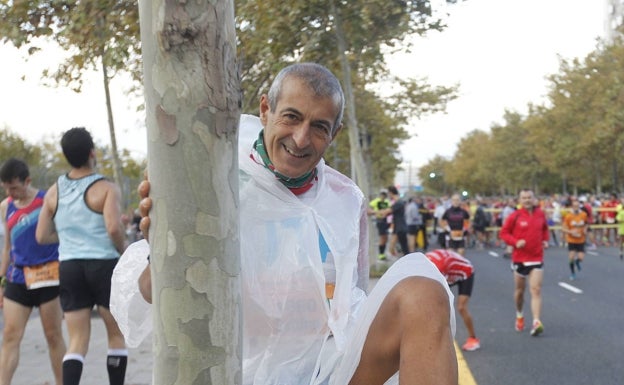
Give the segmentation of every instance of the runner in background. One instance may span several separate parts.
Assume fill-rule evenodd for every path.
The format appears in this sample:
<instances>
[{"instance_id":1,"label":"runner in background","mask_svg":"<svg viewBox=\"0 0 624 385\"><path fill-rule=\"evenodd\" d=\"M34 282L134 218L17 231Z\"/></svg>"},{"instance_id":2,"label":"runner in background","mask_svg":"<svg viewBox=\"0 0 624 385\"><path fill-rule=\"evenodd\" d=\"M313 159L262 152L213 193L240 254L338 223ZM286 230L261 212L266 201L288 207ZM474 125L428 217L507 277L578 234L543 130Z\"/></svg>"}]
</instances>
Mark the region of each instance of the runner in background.
<instances>
[{"instance_id":1,"label":"runner in background","mask_svg":"<svg viewBox=\"0 0 624 385\"><path fill-rule=\"evenodd\" d=\"M480 348L480 341L476 336L473 324L473 319L468 309L468 305L472 292L474 281L474 268L470 261L452 250L437 249L426 253L427 258L434 264L446 279L450 287L458 286L458 299L457 308L462 318L468 333L468 338L461 348L467 351L473 351Z\"/></svg>"}]
</instances>

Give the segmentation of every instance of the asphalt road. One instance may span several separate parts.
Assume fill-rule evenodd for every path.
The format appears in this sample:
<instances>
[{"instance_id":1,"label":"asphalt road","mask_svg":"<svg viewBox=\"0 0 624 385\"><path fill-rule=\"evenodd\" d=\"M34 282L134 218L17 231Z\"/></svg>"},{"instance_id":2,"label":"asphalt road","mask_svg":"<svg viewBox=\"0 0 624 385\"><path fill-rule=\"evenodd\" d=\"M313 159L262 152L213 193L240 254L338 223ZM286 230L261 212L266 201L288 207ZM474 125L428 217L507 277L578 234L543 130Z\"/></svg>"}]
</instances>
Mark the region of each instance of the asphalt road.
<instances>
[{"instance_id":1,"label":"asphalt road","mask_svg":"<svg viewBox=\"0 0 624 385\"><path fill-rule=\"evenodd\" d=\"M567 250L553 247L547 251L543 292L542 320L546 330L540 337L530 337L528 329L521 333L514 331L513 279L509 259L502 258L502 248L481 250L468 249L466 255L476 267L475 285L470 305L477 334L481 341L482 348L474 352L463 352L463 356L477 385L530 385L575 384L608 385L624 384L624 279L624 263L619 260L617 248L600 248L596 251L589 251L577 280L568 281ZM16 385L48 385L52 384L46 345L38 315L35 311L28 324L22 345L20 363L13 382ZM104 361L106 353L106 338L101 320L94 314L90 347L86 360L82 384L97 385L108 383ZM151 340L147 339L141 346L130 351L126 385L145 385L151 383L151 371L152 363ZM468 335L458 314L456 339L460 347ZM529 307L524 308L527 325L531 322ZM527 291L525 298L527 306L530 299ZM560 283L569 285L566 289Z\"/></svg>"},{"instance_id":2,"label":"asphalt road","mask_svg":"<svg viewBox=\"0 0 624 385\"><path fill-rule=\"evenodd\" d=\"M503 249L493 248L483 250L467 249L466 256L475 266L475 284L469 308L473 316L477 335L481 341L481 349L474 352L464 352L464 357L477 384L481 385L498 384L510 385L543 384L624 384L624 284L624 263L619 258L619 251L615 248L600 247L595 251L589 251L576 280L570 282L566 248L552 247L546 251L544 283L542 291L543 303L541 318L546 331L538 337L531 337L529 333L531 320L530 297L527 289L524 309L526 328L524 332L517 332L514 328L515 312L513 300L513 274L510 269L510 260L503 258ZM461 345L468 335L458 313L456 340Z\"/></svg>"}]
</instances>

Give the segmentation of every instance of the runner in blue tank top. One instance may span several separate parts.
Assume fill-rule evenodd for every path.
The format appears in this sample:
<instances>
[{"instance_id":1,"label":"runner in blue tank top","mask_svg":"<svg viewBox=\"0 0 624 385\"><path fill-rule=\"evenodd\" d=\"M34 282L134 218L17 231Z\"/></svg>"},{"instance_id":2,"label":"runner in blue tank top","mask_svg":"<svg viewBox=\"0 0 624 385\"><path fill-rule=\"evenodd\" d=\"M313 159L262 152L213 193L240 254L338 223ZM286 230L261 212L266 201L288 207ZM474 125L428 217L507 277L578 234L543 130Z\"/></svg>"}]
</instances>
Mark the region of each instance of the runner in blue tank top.
<instances>
[{"instance_id":1,"label":"runner in blue tank top","mask_svg":"<svg viewBox=\"0 0 624 385\"><path fill-rule=\"evenodd\" d=\"M34 188L31 184L28 167L23 161L11 158L0 167L0 181L8 196L0 204L0 213L5 231L5 237L0 268L1 281L0 288L0 305L3 309L4 326L3 330L2 349L0 353L0 384L10 384L18 364L20 344L33 307L39 307L40 318L47 341L52 369L56 385L61 383L61 369L62 359L65 352L65 344L62 333L62 314L59 299L58 260L58 244L41 245L35 241L35 231L45 192Z\"/></svg>"}]
</instances>

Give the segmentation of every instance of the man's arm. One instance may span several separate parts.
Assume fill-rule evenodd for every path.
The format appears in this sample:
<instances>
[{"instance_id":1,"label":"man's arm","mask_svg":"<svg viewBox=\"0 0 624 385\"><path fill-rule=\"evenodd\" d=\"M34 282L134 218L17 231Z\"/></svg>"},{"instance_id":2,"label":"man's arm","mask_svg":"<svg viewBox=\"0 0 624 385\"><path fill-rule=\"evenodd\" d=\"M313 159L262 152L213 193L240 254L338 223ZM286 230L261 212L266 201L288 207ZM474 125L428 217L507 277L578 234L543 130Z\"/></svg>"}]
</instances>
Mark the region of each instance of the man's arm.
<instances>
[{"instance_id":1,"label":"man's arm","mask_svg":"<svg viewBox=\"0 0 624 385\"><path fill-rule=\"evenodd\" d=\"M128 244L125 231L124 226L121 220L121 192L117 185L108 181L104 181L107 185L105 197L102 211L107 232L117 251L121 254L124 252Z\"/></svg>"},{"instance_id":2,"label":"man's arm","mask_svg":"<svg viewBox=\"0 0 624 385\"><path fill-rule=\"evenodd\" d=\"M145 301L151 304L152 302L152 297L151 274L151 267L149 263L145 268L140 275L138 280L139 290L141 294Z\"/></svg>"},{"instance_id":3,"label":"man's arm","mask_svg":"<svg viewBox=\"0 0 624 385\"><path fill-rule=\"evenodd\" d=\"M0 213L2 224L1 224L4 228L4 241L0 263L0 276L5 277L7 272L9 263L10 247L10 234L6 221L6 215L8 204L8 197L0 203ZM4 307L3 306L3 294L4 288L0 286L0 308Z\"/></svg>"},{"instance_id":4,"label":"man's arm","mask_svg":"<svg viewBox=\"0 0 624 385\"><path fill-rule=\"evenodd\" d=\"M36 229L36 239L39 244L46 244L57 243L59 242L58 237L54 223L53 218L56 209L57 201L57 185L55 184L45 194L43 205L40 212Z\"/></svg>"},{"instance_id":5,"label":"man's arm","mask_svg":"<svg viewBox=\"0 0 624 385\"><path fill-rule=\"evenodd\" d=\"M517 216L517 212L513 212L507 217L502 226L499 235L500 237L507 245L516 246L517 240L512 234L515 223L515 217Z\"/></svg>"}]
</instances>

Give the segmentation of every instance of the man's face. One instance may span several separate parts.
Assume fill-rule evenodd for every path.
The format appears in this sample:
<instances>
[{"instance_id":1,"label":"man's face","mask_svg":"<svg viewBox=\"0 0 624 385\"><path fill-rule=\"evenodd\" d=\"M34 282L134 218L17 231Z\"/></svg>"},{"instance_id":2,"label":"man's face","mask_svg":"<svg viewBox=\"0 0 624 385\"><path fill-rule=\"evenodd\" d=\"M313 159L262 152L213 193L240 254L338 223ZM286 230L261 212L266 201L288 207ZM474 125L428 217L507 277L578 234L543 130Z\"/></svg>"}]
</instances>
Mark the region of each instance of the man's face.
<instances>
[{"instance_id":1,"label":"man's face","mask_svg":"<svg viewBox=\"0 0 624 385\"><path fill-rule=\"evenodd\" d=\"M530 191L522 191L519 196L519 200L522 207L526 209L532 209L534 206L535 201L534 198L533 193Z\"/></svg>"},{"instance_id":2,"label":"man's face","mask_svg":"<svg viewBox=\"0 0 624 385\"><path fill-rule=\"evenodd\" d=\"M11 182L1 182L2 187L5 191L6 195L10 197L15 200L19 200L26 197L27 189L30 182L30 178L28 178L24 181L22 181L18 178L14 178Z\"/></svg>"},{"instance_id":3,"label":"man's face","mask_svg":"<svg viewBox=\"0 0 624 385\"><path fill-rule=\"evenodd\" d=\"M318 163L326 150L341 127L332 134L332 127L339 113L338 107L333 99L329 97L317 97L309 87L299 79L291 77L283 80L281 95L274 112L270 110L268 97L263 94L260 104L260 116L264 129L264 143L269 157L278 172L292 178L299 177L312 170Z\"/></svg>"},{"instance_id":4,"label":"man's face","mask_svg":"<svg viewBox=\"0 0 624 385\"><path fill-rule=\"evenodd\" d=\"M461 201L460 197L457 195L453 195L451 198L451 203L453 207L460 207Z\"/></svg>"}]
</instances>

